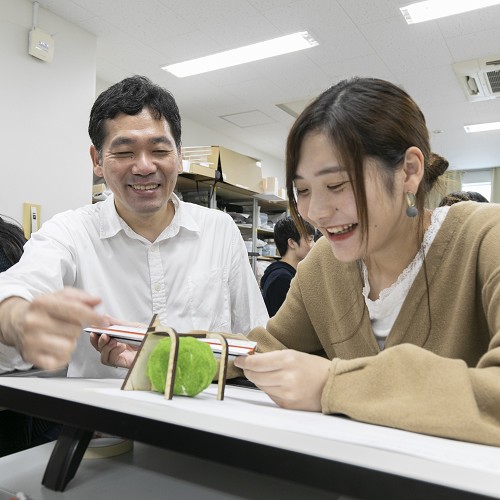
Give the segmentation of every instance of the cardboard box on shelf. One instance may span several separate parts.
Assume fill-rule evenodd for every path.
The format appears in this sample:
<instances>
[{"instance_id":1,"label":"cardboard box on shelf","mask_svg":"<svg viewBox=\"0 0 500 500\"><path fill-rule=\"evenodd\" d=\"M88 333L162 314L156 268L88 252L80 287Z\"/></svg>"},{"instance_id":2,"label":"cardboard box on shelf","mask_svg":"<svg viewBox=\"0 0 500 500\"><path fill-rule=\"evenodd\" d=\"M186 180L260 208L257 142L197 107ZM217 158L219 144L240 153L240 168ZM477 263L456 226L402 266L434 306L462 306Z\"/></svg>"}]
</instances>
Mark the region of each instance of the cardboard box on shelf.
<instances>
[{"instance_id":1,"label":"cardboard box on shelf","mask_svg":"<svg viewBox=\"0 0 500 500\"><path fill-rule=\"evenodd\" d=\"M265 177L267 178L263 178L262 184L263 188L263 193L268 194L272 194L276 196L278 196L278 181L277 177Z\"/></svg>"},{"instance_id":2,"label":"cardboard box on shelf","mask_svg":"<svg viewBox=\"0 0 500 500\"><path fill-rule=\"evenodd\" d=\"M183 168L183 172L202 175L209 178L215 178L216 170L208 166L201 164L191 162L187 160L182 160Z\"/></svg>"},{"instance_id":3,"label":"cardboard box on shelf","mask_svg":"<svg viewBox=\"0 0 500 500\"><path fill-rule=\"evenodd\" d=\"M182 151L183 167L184 171L189 172L189 164L194 164L214 170L217 170L217 164L212 162L210 159L212 152L212 146L183 146Z\"/></svg>"},{"instance_id":4,"label":"cardboard box on shelf","mask_svg":"<svg viewBox=\"0 0 500 500\"><path fill-rule=\"evenodd\" d=\"M250 191L256 193L262 193L262 173L259 160L236 152L220 146L212 146L211 150L211 154L208 158L209 163L216 166L216 169L220 170L222 174L222 181Z\"/></svg>"}]
</instances>

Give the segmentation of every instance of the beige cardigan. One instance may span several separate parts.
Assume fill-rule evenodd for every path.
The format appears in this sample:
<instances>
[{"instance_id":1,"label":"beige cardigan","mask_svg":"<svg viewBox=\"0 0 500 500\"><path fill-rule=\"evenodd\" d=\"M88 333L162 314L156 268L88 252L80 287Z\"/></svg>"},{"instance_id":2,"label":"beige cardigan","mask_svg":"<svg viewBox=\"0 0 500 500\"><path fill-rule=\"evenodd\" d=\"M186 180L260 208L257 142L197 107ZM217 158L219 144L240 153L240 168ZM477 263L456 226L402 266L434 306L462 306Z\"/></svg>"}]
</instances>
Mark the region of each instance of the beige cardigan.
<instances>
[{"instance_id":1,"label":"beige cardigan","mask_svg":"<svg viewBox=\"0 0 500 500\"><path fill-rule=\"evenodd\" d=\"M342 264L335 259L328 243L324 238L320 239L308 256L300 265L284 304L265 328L253 329L248 337L257 341L261 351L288 348L311 353L326 354L332 361L329 378L322 395L323 412L329 414L343 414L360 421L461 440L500 446L500 205L465 202L452 206L427 254L426 261L412 286L381 352L374 336L362 293L362 282L358 263ZM428 297L424 268L426 268L430 293Z\"/></svg>"}]
</instances>

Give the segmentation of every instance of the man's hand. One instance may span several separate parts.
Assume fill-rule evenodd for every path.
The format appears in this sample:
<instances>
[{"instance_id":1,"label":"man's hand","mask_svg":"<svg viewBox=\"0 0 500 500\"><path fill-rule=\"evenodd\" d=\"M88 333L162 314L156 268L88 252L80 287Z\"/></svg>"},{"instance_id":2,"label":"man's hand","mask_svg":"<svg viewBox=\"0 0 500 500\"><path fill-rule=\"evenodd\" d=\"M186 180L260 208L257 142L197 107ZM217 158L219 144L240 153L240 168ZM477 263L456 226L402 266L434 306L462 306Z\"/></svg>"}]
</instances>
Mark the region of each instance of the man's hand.
<instances>
[{"instance_id":1,"label":"man's hand","mask_svg":"<svg viewBox=\"0 0 500 500\"><path fill-rule=\"evenodd\" d=\"M108 365L116 367L130 368L139 348L134 346L117 341L117 339L105 334L90 333L90 341L94 348L101 353L101 361L104 365ZM122 321L118 324L124 324Z\"/></svg>"},{"instance_id":2,"label":"man's hand","mask_svg":"<svg viewBox=\"0 0 500 500\"><path fill-rule=\"evenodd\" d=\"M83 328L90 324L104 326L110 325L104 316L95 312L94 307L100 303L100 299L75 288L66 288L63 290L39 296L30 302L18 297L12 297L5 300L0 304L0 326L1 338L4 343L15 346L21 354L24 360L40 368L51 370L62 368L68 364L75 349L77 340Z\"/></svg>"},{"instance_id":3,"label":"man's hand","mask_svg":"<svg viewBox=\"0 0 500 500\"><path fill-rule=\"evenodd\" d=\"M331 362L324 358L291 350L282 350L266 353L258 353L253 355L237 357L234 363L237 367L242 368L246 377L269 395L272 400L282 407L289 409L316 411L321 411L321 397L323 389L326 383Z\"/></svg>"}]
</instances>

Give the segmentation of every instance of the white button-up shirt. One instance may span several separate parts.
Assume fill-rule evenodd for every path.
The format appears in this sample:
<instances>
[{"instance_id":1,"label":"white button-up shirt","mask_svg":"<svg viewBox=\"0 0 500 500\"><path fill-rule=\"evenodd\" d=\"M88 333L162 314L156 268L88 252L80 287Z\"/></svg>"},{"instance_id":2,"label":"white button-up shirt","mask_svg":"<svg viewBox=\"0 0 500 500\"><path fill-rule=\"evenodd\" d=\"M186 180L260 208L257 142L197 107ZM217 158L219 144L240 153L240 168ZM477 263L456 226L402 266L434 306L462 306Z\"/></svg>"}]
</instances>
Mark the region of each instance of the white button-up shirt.
<instances>
[{"instance_id":1,"label":"white button-up shirt","mask_svg":"<svg viewBox=\"0 0 500 500\"><path fill-rule=\"evenodd\" d=\"M125 321L149 323L153 314L157 313L162 324L183 332L198 329L221 332L246 333L255 326L265 326L268 316L257 282L252 272L245 246L240 233L230 216L222 212L183 202L173 195L175 214L171 223L153 243L134 232L117 214L112 195L102 202L59 214L48 221L29 239L20 262L0 275L0 301L10 296L19 296L29 300L40 294L59 290L66 286L76 287L103 299L97 310ZM68 376L89 377L122 377L126 370L104 366L100 362L100 354L91 346L88 335L84 333L80 338L68 370ZM0 370L11 369L16 360L12 358L9 366L2 366L7 356L0 356Z\"/></svg>"}]
</instances>

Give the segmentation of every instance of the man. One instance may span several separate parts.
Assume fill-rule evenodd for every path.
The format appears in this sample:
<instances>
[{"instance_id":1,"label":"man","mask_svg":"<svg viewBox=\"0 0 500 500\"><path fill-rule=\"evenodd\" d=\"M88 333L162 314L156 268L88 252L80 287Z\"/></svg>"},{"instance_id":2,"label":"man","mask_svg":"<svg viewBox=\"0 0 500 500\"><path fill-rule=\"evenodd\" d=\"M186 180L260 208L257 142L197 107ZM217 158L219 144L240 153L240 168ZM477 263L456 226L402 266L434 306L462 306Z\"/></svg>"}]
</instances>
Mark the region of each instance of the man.
<instances>
[{"instance_id":1,"label":"man","mask_svg":"<svg viewBox=\"0 0 500 500\"><path fill-rule=\"evenodd\" d=\"M305 258L314 243L315 228L310 224L305 221L305 226L309 236L308 238L301 237L297 228L292 218L289 216L277 221L274 228L274 238L277 249L282 258L280 261L274 262L267 267L261 280L261 286L262 292L267 309L270 316L274 316L284 301L290 287L290 283L296 273L298 263Z\"/></svg>"},{"instance_id":2,"label":"man","mask_svg":"<svg viewBox=\"0 0 500 500\"><path fill-rule=\"evenodd\" d=\"M256 281L251 271L244 243L237 227L227 214L180 201L173 193L178 174L182 171L180 115L173 96L144 77L134 76L112 86L97 98L90 115L89 132L92 143L90 150L95 175L102 177L113 194L101 203L56 215L32 236L19 263L0 276L0 342L16 347L26 361L45 369L55 369L69 363L68 376L97 377L119 377L124 375L124 370L102 365L86 334L81 336L82 327L89 325L106 327L113 323L128 321L148 323L154 313L158 314L162 323L179 331L204 330L247 333L252 327L265 324L268 318ZM91 342L99 351L117 342L102 334L99 340L95 335Z\"/></svg>"}]
</instances>

